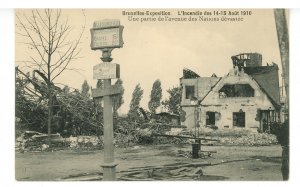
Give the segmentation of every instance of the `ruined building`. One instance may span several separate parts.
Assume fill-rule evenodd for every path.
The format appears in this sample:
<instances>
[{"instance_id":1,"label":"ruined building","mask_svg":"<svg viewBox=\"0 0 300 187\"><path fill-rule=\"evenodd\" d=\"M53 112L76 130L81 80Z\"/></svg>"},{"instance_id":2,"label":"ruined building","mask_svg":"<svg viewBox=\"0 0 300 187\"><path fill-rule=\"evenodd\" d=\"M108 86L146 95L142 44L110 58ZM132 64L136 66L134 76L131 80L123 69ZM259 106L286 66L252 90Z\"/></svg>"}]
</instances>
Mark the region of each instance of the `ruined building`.
<instances>
[{"instance_id":1,"label":"ruined building","mask_svg":"<svg viewBox=\"0 0 300 187\"><path fill-rule=\"evenodd\" d=\"M270 127L270 122L279 121L280 117L280 97L279 84L278 67L274 62L272 65L262 66L262 55L257 53L246 53L230 57L232 58L233 67L225 77L218 77L214 74L210 77L202 77L188 70L184 70L184 74L180 81L183 91L181 105L186 114L186 121L182 124L190 128L195 128L198 124L201 127L209 126L210 127L214 126L220 129L225 128L246 128L256 130L267 131Z\"/></svg>"}]
</instances>

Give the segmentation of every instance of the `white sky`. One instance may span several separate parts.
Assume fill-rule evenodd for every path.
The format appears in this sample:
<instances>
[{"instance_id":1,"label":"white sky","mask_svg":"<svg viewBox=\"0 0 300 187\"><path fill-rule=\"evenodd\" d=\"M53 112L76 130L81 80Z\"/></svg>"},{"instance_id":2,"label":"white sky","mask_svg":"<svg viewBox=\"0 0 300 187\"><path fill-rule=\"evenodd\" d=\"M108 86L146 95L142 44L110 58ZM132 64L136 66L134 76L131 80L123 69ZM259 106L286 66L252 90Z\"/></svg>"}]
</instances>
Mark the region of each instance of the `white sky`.
<instances>
[{"instance_id":1,"label":"white sky","mask_svg":"<svg viewBox=\"0 0 300 187\"><path fill-rule=\"evenodd\" d=\"M215 72L218 76L222 76L226 74L232 66L231 61L231 56L239 53L250 52L257 52L263 54L263 64L274 62L278 64L281 70L280 56L278 46L274 17L272 9L263 10L261 9L252 10L253 14L248 17L244 17L244 22L146 22L142 23L138 22L129 22L127 16L122 16L122 10L115 9L111 10L105 9L90 9L85 10L87 27L85 31L81 46L82 50L80 54L82 58L70 64L69 68L77 68L82 70L79 74L75 72L66 72L55 82L66 84L74 88L80 89L84 80L87 80L91 87L95 87L96 81L91 78L93 77L92 70L94 65L101 62L100 57L102 52L90 50L90 30L94 21L104 19L120 19L121 23L124 27L123 35L124 45L122 49L114 49L112 53L113 63L118 63L121 67L121 77L124 83L125 90L124 97L125 102L121 108L120 112L125 113L128 111L132 93L135 85L139 83L144 91L143 98L141 102L141 106L148 110L147 106L153 82L157 79L162 81L163 98L168 97L166 90L179 84L179 79L182 75L182 70L184 67L194 71L203 77L210 76ZM63 10L63 14L68 17L69 23L74 29L72 33L77 37L79 29L83 24L84 20L81 10L77 10ZM16 61L28 60L29 55L32 53L26 46L19 44L20 38L16 36ZM171 10L173 15L177 15L177 10ZM28 14L28 10L23 12Z\"/></svg>"}]
</instances>

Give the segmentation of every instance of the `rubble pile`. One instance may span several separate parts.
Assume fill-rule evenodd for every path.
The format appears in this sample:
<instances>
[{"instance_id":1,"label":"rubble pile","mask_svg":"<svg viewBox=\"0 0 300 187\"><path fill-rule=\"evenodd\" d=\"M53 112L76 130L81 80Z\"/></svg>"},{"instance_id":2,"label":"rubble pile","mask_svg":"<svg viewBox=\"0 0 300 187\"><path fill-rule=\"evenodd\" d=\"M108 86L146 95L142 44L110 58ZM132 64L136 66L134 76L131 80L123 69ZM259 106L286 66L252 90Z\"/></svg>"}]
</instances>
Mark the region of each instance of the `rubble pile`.
<instances>
[{"instance_id":1,"label":"rubble pile","mask_svg":"<svg viewBox=\"0 0 300 187\"><path fill-rule=\"evenodd\" d=\"M257 131L254 131L250 129L235 128L231 129L215 129L203 127L202 127L198 129L192 129L185 131L185 135L186 134L192 135L199 134L199 136L213 137L215 138L230 137L241 137L245 135L247 135L253 133L257 133Z\"/></svg>"},{"instance_id":2,"label":"rubble pile","mask_svg":"<svg viewBox=\"0 0 300 187\"><path fill-rule=\"evenodd\" d=\"M16 139L16 141L15 148L21 152L28 151L44 151L48 150L50 146L58 148L59 147L65 147L66 145L65 146L66 143L63 137L59 134L51 134L50 139L50 144L52 145L49 145L49 142L48 135L46 134L33 131L25 131L25 132L21 134L21 136Z\"/></svg>"},{"instance_id":3,"label":"rubble pile","mask_svg":"<svg viewBox=\"0 0 300 187\"><path fill-rule=\"evenodd\" d=\"M154 144L178 144L176 145L180 144L184 144L191 143L191 140L187 139L178 138L162 137L152 137L154 138L153 143Z\"/></svg>"},{"instance_id":4,"label":"rubble pile","mask_svg":"<svg viewBox=\"0 0 300 187\"><path fill-rule=\"evenodd\" d=\"M218 142L210 142L202 141L203 145L209 143L209 145L239 145L254 146L258 146L273 145L278 143L276 136L272 134L266 133L260 133L256 132L246 129L222 129L214 130L207 128L202 128L198 131L199 130L191 130L182 132L181 135L187 135L192 136L198 133L200 137L216 139L221 140Z\"/></svg>"},{"instance_id":5,"label":"rubble pile","mask_svg":"<svg viewBox=\"0 0 300 187\"><path fill-rule=\"evenodd\" d=\"M150 144L154 145L165 144L190 144L194 142L194 140L187 138L182 138L179 136L186 137L194 137L199 133L199 137L220 140L218 141L210 141L202 140L202 145L235 145L258 146L272 145L278 143L276 136L272 134L253 132L248 130L232 129L222 129L214 130L206 128L193 130L189 130L185 128L178 128L180 127L164 129L151 125L144 125L144 126L136 128L126 132L115 132L114 137L114 143L116 147L129 147L140 144ZM86 149L90 150L103 149L103 136L81 136L64 138L59 134L51 134L50 143L49 143L47 134L45 134L33 131L27 131L20 135L16 140L16 150L21 152L28 151L46 151L62 149ZM174 135L179 137L169 137L155 136L155 134Z\"/></svg>"},{"instance_id":6,"label":"rubble pile","mask_svg":"<svg viewBox=\"0 0 300 187\"><path fill-rule=\"evenodd\" d=\"M103 139L102 135L99 139L97 136L80 136L74 137L72 136L68 138L67 137L65 141L67 142L70 148L74 148L75 149L79 148L84 149L101 149L103 146Z\"/></svg>"},{"instance_id":7,"label":"rubble pile","mask_svg":"<svg viewBox=\"0 0 300 187\"><path fill-rule=\"evenodd\" d=\"M103 146L103 139L101 136L100 139L96 136L83 136L64 138L59 134L51 134L50 138L50 142L47 134L37 132L33 131L25 131L25 132L21 134L21 136L16 139L16 142L15 147L17 151L24 152L33 152L48 151L68 148L75 149L79 148L84 149L101 149Z\"/></svg>"},{"instance_id":8,"label":"rubble pile","mask_svg":"<svg viewBox=\"0 0 300 187\"><path fill-rule=\"evenodd\" d=\"M178 134L183 131L186 127L183 126L181 127L174 126L169 124L155 123L142 123L140 124L136 123L131 123L126 121L122 121L116 129L114 133L115 141L115 145L118 147L126 147L135 145L140 144L144 145L147 144L176 144L185 143L186 139L182 140L177 138L173 138L161 137L154 136L154 134L167 134L169 133L174 134Z\"/></svg>"},{"instance_id":9,"label":"rubble pile","mask_svg":"<svg viewBox=\"0 0 300 187\"><path fill-rule=\"evenodd\" d=\"M249 133L251 134L240 136L242 137L226 137L220 138L220 144L225 145L239 145L256 146L264 146L268 145L277 144L278 142L276 136L271 134L261 133Z\"/></svg>"}]
</instances>

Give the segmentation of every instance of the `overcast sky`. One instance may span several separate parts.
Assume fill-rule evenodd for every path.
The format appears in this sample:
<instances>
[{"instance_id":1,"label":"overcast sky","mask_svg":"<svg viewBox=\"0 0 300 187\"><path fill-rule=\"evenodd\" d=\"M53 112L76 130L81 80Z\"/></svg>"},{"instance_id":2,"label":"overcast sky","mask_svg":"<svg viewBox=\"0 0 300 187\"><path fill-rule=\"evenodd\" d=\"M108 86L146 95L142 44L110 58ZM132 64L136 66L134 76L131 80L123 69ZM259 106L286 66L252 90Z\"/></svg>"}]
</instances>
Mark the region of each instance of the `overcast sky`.
<instances>
[{"instance_id":1,"label":"overcast sky","mask_svg":"<svg viewBox=\"0 0 300 187\"><path fill-rule=\"evenodd\" d=\"M128 111L132 93L136 84L140 83L144 93L141 105L144 108L148 109L147 105L153 83L156 79L160 79L162 83L163 94L163 98L168 97L166 90L179 84L179 79L182 75L182 69L185 68L191 69L203 77L210 76L214 73L218 76L222 76L228 73L229 69L232 67L231 56L241 53L248 52L257 52L263 54L263 65L274 62L278 64L281 72L281 65L276 32L273 10L252 10L252 15L244 18L243 22L144 22L132 22L128 21L128 17L122 15L122 10L116 9L112 10L104 9L94 10L84 10L86 17L86 28L81 46L82 50L80 54L81 58L69 64L71 68L81 69L80 74L72 71L65 72L56 82L68 85L71 87L80 89L84 80L87 80L91 87L95 87L97 81L93 79L93 66L101 62L100 57L102 52L90 50L90 30L94 21L104 19L120 19L121 23L124 27L123 36L124 44L123 48L113 50L112 54L113 62L121 65L121 77L124 83L125 90L124 97L125 102L121 108L120 112L125 113ZM63 15L68 17L69 23L73 28L72 34L76 37L84 22L84 18L82 10L63 10ZM23 65L18 61L28 60L32 51L24 45L20 44L23 39L16 36L16 65ZM178 10L166 9L176 16ZM18 11L26 14L30 10L24 11L20 10Z\"/></svg>"}]
</instances>

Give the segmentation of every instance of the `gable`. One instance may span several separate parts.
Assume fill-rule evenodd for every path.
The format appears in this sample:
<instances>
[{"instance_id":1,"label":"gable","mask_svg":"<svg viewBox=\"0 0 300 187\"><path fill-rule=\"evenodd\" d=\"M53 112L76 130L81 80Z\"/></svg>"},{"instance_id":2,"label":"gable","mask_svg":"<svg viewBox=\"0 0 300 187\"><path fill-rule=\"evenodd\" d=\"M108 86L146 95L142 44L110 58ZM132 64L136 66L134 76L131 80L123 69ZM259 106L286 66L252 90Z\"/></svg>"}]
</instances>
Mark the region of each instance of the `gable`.
<instances>
[{"instance_id":1,"label":"gable","mask_svg":"<svg viewBox=\"0 0 300 187\"><path fill-rule=\"evenodd\" d=\"M246 102L257 102L258 100L263 101L260 105L267 106L273 106L273 104L270 99L267 95L261 88L259 84L251 77L244 73L239 72L239 73L234 75L234 74L229 73L228 75L223 77L207 95L203 100L202 99L201 105L214 105L227 104L234 100L236 101L240 101L241 103ZM242 84L248 85L252 88L253 88L255 92L254 97L230 97L220 98L220 96L219 91L226 85L244 85Z\"/></svg>"}]
</instances>

